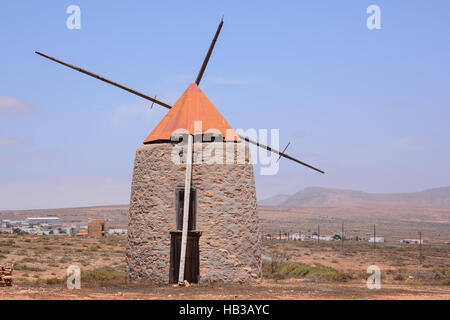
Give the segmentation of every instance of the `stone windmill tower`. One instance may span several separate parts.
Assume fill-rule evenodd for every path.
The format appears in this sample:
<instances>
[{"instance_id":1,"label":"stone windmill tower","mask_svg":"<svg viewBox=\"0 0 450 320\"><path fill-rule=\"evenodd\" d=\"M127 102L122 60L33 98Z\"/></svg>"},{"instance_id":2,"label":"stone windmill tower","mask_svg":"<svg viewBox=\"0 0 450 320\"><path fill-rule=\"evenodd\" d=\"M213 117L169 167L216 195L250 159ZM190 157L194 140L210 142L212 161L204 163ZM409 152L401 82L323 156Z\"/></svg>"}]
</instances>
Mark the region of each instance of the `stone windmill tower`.
<instances>
[{"instance_id":1,"label":"stone windmill tower","mask_svg":"<svg viewBox=\"0 0 450 320\"><path fill-rule=\"evenodd\" d=\"M251 143L320 172L324 172L283 153L237 134L201 90L199 85L223 24L223 19L219 25L197 78L186 90L173 107L159 100L87 71L38 52L37 54L130 92L170 110L137 150L135 160L130 204L127 252L127 277L132 280L152 280L162 282L198 282L217 281L240 282L261 278L261 255L253 169L248 145L242 141Z\"/></svg>"},{"instance_id":2,"label":"stone windmill tower","mask_svg":"<svg viewBox=\"0 0 450 320\"><path fill-rule=\"evenodd\" d=\"M249 148L244 144L231 127L195 83L190 85L181 97L144 142L137 150L134 169L129 217L127 256L128 266L128 276L132 279L148 278L164 282L178 282L182 244L183 218L185 190L190 189L188 214L185 267L185 279L190 282L207 281L242 281L261 277L261 249L258 234L258 224L253 167L250 161ZM174 131L184 127L183 134L188 134L195 142L191 151L187 150L191 144L187 143L174 150ZM191 165L191 182L186 189L186 170ZM207 133L215 129L214 137ZM237 161L241 152L242 161ZM224 142L214 141L223 138ZM192 164L188 163L188 159L192 159Z\"/></svg>"}]
</instances>

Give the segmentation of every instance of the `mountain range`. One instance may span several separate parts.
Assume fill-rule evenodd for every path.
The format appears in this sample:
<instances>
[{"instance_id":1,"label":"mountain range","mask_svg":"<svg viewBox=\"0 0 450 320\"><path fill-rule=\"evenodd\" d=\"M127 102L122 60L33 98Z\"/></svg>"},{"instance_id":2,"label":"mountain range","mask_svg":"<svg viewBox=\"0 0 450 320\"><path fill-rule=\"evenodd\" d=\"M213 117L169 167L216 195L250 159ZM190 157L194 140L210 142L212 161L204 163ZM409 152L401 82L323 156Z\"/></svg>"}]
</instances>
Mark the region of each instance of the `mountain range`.
<instances>
[{"instance_id":1,"label":"mountain range","mask_svg":"<svg viewBox=\"0 0 450 320\"><path fill-rule=\"evenodd\" d=\"M369 193L353 190L337 189L317 187L308 187L299 191L292 195L282 194L267 198L258 202L259 205L266 206L304 207L346 206L344 207L371 205L412 205L435 206L450 206L450 186L437 188L427 189L419 192L401 193Z\"/></svg>"}]
</instances>

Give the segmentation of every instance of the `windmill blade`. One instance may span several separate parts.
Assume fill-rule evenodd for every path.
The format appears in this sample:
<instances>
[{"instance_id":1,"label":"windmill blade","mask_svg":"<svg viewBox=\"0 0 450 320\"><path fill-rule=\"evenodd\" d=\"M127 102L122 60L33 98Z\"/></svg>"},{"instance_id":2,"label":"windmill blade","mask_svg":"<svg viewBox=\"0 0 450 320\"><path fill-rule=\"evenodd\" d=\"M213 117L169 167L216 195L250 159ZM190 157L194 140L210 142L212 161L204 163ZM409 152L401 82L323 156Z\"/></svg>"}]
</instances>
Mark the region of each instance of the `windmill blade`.
<instances>
[{"instance_id":1,"label":"windmill blade","mask_svg":"<svg viewBox=\"0 0 450 320\"><path fill-rule=\"evenodd\" d=\"M258 142L252 140L246 137L239 135L240 138L248 142L258 146L269 151L277 154L281 156L286 158L303 165L321 173L324 174L325 172L310 165L292 157L284 153L272 148Z\"/></svg>"},{"instance_id":2,"label":"windmill blade","mask_svg":"<svg viewBox=\"0 0 450 320\"><path fill-rule=\"evenodd\" d=\"M135 90L122 85L105 78L83 69L69 64L47 55L37 51L35 51L36 54L80 72L100 80L115 86L148 100L160 105L171 110L172 106L166 103L139 92ZM319 172L324 173L323 171L290 156L284 153L262 144L245 137L239 135L242 139L250 143L254 144L267 150L274 153L303 165ZM204 62L196 81L197 85L198 85L204 72L215 43L220 32L220 30L223 24L223 17L222 19Z\"/></svg>"},{"instance_id":3,"label":"windmill blade","mask_svg":"<svg viewBox=\"0 0 450 320\"><path fill-rule=\"evenodd\" d=\"M204 60L198 75L195 82L197 85L198 86L203 76L205 70L208 63L213 50L218 37L220 33L221 29L223 25L223 16L218 27L214 37L212 41L206 56Z\"/></svg>"},{"instance_id":4,"label":"windmill blade","mask_svg":"<svg viewBox=\"0 0 450 320\"><path fill-rule=\"evenodd\" d=\"M120 84L107 79L103 77L83 69L69 64L47 55L37 51L35 51L35 53L41 56L58 63L75 70L105 82L129 92L160 105L169 109L171 108L171 106L163 102L144 94Z\"/></svg>"}]
</instances>

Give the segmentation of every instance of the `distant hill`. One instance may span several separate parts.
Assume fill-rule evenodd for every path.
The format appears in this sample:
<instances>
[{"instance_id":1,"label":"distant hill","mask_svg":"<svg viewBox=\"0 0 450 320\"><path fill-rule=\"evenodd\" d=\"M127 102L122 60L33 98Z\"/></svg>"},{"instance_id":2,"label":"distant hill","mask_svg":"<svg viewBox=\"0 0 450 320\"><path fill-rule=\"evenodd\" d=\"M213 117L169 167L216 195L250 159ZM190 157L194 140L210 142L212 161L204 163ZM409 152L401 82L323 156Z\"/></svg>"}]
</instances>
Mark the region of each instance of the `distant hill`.
<instances>
[{"instance_id":1,"label":"distant hill","mask_svg":"<svg viewBox=\"0 0 450 320\"><path fill-rule=\"evenodd\" d=\"M258 202L259 205L268 206L276 206L280 205L284 202L288 200L291 196L292 195L283 194L279 194L265 199Z\"/></svg>"},{"instance_id":2,"label":"distant hill","mask_svg":"<svg viewBox=\"0 0 450 320\"><path fill-rule=\"evenodd\" d=\"M300 207L312 207L343 206L348 207L366 205L414 205L437 206L450 206L450 186L438 188L428 189L420 192L406 193L368 193L360 191L339 189L324 188L318 187L310 187L303 189L292 195L280 195L268 198L259 202L260 205L273 206Z\"/></svg>"}]
</instances>

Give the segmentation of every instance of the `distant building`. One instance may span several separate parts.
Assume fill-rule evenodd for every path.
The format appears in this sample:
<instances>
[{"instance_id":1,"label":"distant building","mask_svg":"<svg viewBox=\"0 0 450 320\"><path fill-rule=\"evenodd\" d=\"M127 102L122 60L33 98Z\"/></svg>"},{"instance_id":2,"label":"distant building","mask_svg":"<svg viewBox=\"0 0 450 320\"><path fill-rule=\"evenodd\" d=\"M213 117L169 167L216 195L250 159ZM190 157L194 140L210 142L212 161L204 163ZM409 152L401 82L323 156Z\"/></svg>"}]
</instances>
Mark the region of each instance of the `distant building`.
<instances>
[{"instance_id":1,"label":"distant building","mask_svg":"<svg viewBox=\"0 0 450 320\"><path fill-rule=\"evenodd\" d=\"M385 241L384 237L372 237L367 241L372 243L375 242L380 243L385 242Z\"/></svg>"},{"instance_id":2,"label":"distant building","mask_svg":"<svg viewBox=\"0 0 450 320\"><path fill-rule=\"evenodd\" d=\"M411 243L416 244L422 244L427 243L431 240L429 239L431 238L425 237L420 240L421 239L404 239L400 240L400 243L404 243L409 244Z\"/></svg>"},{"instance_id":3,"label":"distant building","mask_svg":"<svg viewBox=\"0 0 450 320\"><path fill-rule=\"evenodd\" d=\"M78 236L88 236L88 231L84 229L82 229L75 235Z\"/></svg>"},{"instance_id":4,"label":"distant building","mask_svg":"<svg viewBox=\"0 0 450 320\"><path fill-rule=\"evenodd\" d=\"M319 240L328 241L335 240L335 235L331 235L321 236L318 237L317 235L313 235L312 234L311 239L316 239L316 241L319 237Z\"/></svg>"},{"instance_id":5,"label":"distant building","mask_svg":"<svg viewBox=\"0 0 450 320\"><path fill-rule=\"evenodd\" d=\"M127 229L114 228L110 228L107 233L110 234L127 234Z\"/></svg>"},{"instance_id":6,"label":"distant building","mask_svg":"<svg viewBox=\"0 0 450 320\"><path fill-rule=\"evenodd\" d=\"M105 224L105 220L97 219L93 220L90 220L88 223L88 235L92 237L98 237L105 236L106 232Z\"/></svg>"},{"instance_id":7,"label":"distant building","mask_svg":"<svg viewBox=\"0 0 450 320\"><path fill-rule=\"evenodd\" d=\"M51 224L58 223L60 219L57 217L30 217L25 220L25 222L29 224L30 226L34 225L43 224Z\"/></svg>"}]
</instances>

